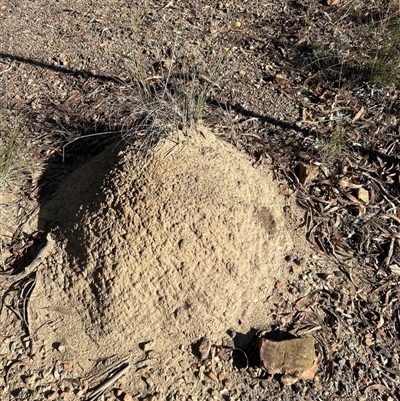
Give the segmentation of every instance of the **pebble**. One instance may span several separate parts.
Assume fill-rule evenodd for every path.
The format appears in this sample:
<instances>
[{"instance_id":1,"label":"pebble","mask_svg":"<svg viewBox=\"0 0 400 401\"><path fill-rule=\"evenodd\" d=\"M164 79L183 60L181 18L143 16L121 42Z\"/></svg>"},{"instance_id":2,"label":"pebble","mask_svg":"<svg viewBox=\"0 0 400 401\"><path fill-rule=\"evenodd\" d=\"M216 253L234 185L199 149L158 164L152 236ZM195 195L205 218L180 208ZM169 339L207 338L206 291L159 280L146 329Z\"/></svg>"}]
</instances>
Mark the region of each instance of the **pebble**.
<instances>
[{"instance_id":1,"label":"pebble","mask_svg":"<svg viewBox=\"0 0 400 401\"><path fill-rule=\"evenodd\" d=\"M200 365L198 376L201 382L202 381L204 380L204 375L205 367L203 364L201 367Z\"/></svg>"},{"instance_id":2,"label":"pebble","mask_svg":"<svg viewBox=\"0 0 400 401\"><path fill-rule=\"evenodd\" d=\"M369 370L373 378L375 378L375 379L379 377L379 375L376 369L372 367Z\"/></svg>"},{"instance_id":3,"label":"pebble","mask_svg":"<svg viewBox=\"0 0 400 401\"><path fill-rule=\"evenodd\" d=\"M150 351L153 345L153 341L151 340L147 342L143 345L143 351L146 352L146 353Z\"/></svg>"},{"instance_id":4,"label":"pebble","mask_svg":"<svg viewBox=\"0 0 400 401\"><path fill-rule=\"evenodd\" d=\"M225 379L224 381L223 379L223 384L226 388L230 389L231 388L233 384L231 380L229 379Z\"/></svg>"},{"instance_id":5,"label":"pebble","mask_svg":"<svg viewBox=\"0 0 400 401\"><path fill-rule=\"evenodd\" d=\"M72 371L72 363L69 362L65 362L63 365L63 369L66 371Z\"/></svg>"},{"instance_id":6,"label":"pebble","mask_svg":"<svg viewBox=\"0 0 400 401\"><path fill-rule=\"evenodd\" d=\"M179 366L180 365L182 369L187 370L189 368L189 364L184 360L182 360L179 362Z\"/></svg>"},{"instance_id":7,"label":"pebble","mask_svg":"<svg viewBox=\"0 0 400 401\"><path fill-rule=\"evenodd\" d=\"M57 379L61 378L60 377L60 374L57 369L58 368L54 368L53 372L52 372L54 377Z\"/></svg>"},{"instance_id":8,"label":"pebble","mask_svg":"<svg viewBox=\"0 0 400 401\"><path fill-rule=\"evenodd\" d=\"M393 358L392 357L391 353L385 348L382 347L379 351L379 353L389 359Z\"/></svg>"},{"instance_id":9,"label":"pebble","mask_svg":"<svg viewBox=\"0 0 400 401\"><path fill-rule=\"evenodd\" d=\"M159 353L155 352L157 351L151 350L146 353L147 359L154 359L158 357L159 357Z\"/></svg>"},{"instance_id":10,"label":"pebble","mask_svg":"<svg viewBox=\"0 0 400 401\"><path fill-rule=\"evenodd\" d=\"M149 359L145 359L145 360L140 361L136 363L135 364L135 368L139 369L144 367L148 365L150 360Z\"/></svg>"},{"instance_id":11,"label":"pebble","mask_svg":"<svg viewBox=\"0 0 400 401\"><path fill-rule=\"evenodd\" d=\"M25 377L23 381L25 383L23 384L29 385L33 383L34 382L34 378L32 376L29 376Z\"/></svg>"}]
</instances>

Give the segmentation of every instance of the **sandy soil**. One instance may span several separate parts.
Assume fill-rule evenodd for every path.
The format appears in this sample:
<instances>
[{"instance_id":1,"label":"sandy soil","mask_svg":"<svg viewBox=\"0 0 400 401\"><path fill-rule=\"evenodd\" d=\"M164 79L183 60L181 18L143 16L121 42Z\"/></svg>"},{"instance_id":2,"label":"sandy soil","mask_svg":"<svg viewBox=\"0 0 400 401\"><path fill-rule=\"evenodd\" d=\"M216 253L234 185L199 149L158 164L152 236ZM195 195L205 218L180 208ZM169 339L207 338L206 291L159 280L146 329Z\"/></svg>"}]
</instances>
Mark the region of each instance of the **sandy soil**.
<instances>
[{"instance_id":1,"label":"sandy soil","mask_svg":"<svg viewBox=\"0 0 400 401\"><path fill-rule=\"evenodd\" d=\"M2 399L90 399L91 390L122 369L124 375L110 384L99 400L278 400L333 399L394 400L399 395L398 276L395 269L400 263L398 240L399 196L398 90L360 85L352 93L344 86L327 84L330 67L322 53L317 62L308 59L319 49L355 49L367 32L360 22L380 16L367 10L362 18L355 1L336 5L304 1L210 2L199 0L187 2L118 1L38 2L22 0L0 5L0 91L2 110L0 134L16 127L19 155L6 186L1 188L0 219L1 268L10 273L27 267L40 251L50 230L56 241L38 272L16 283L1 282L0 391ZM279 376L272 379L258 367L255 332L262 328L276 337L313 335L324 357L315 380L282 387ZM188 130L194 110L186 105L188 97L199 105L201 90L209 84L200 133ZM213 343L207 359L199 360L195 344L205 335ZM317 173L300 184L298 170L300 162ZM143 156L135 141L145 133L153 138ZM161 144L149 160L153 145L163 137ZM228 329L237 332L233 339L226 334ZM330 165L338 150L342 156Z\"/></svg>"}]
</instances>

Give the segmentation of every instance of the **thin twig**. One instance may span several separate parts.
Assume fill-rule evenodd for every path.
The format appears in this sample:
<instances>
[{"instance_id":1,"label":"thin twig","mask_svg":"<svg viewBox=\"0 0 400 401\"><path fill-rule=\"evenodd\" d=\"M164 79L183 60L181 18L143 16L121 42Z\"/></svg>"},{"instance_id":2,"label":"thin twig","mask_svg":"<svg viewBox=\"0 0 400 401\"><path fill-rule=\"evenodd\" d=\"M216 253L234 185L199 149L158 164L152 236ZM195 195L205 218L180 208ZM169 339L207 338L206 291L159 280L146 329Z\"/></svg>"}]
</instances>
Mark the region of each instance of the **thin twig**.
<instances>
[{"instance_id":1,"label":"thin twig","mask_svg":"<svg viewBox=\"0 0 400 401\"><path fill-rule=\"evenodd\" d=\"M28 332L29 333L30 333L28 323L28 311L27 304L31 294L35 286L36 282L36 278L34 278L25 283L21 291L21 297L23 298L22 305L22 318Z\"/></svg>"},{"instance_id":2,"label":"thin twig","mask_svg":"<svg viewBox=\"0 0 400 401\"><path fill-rule=\"evenodd\" d=\"M29 266L26 267L24 271L18 274L13 275L5 274L0 274L0 282L5 281L12 282L16 282L26 277L36 270L41 263L48 257L53 249L55 241L50 233L46 237L47 241L45 245L40 251L36 258L32 262Z\"/></svg>"},{"instance_id":3,"label":"thin twig","mask_svg":"<svg viewBox=\"0 0 400 401\"><path fill-rule=\"evenodd\" d=\"M108 379L101 385L95 390L92 393L86 400L87 401L92 401L96 399L111 385L121 377L128 372L131 366L128 364L124 367L118 372L113 376Z\"/></svg>"}]
</instances>

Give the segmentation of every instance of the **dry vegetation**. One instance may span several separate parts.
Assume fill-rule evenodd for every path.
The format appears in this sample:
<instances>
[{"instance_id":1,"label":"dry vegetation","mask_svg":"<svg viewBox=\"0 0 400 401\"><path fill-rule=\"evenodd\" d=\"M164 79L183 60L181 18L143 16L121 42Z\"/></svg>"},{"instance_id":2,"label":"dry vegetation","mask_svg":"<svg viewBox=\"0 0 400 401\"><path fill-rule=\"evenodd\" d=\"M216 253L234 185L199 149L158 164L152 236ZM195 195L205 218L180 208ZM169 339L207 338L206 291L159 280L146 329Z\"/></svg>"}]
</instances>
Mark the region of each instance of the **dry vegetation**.
<instances>
[{"instance_id":1,"label":"dry vegetation","mask_svg":"<svg viewBox=\"0 0 400 401\"><path fill-rule=\"evenodd\" d=\"M120 25L101 26L117 9L103 15L76 13L102 41L116 41L115 59L102 66L100 56L75 56L64 49L35 58L29 48L22 56L17 48L0 48L0 185L4 188L25 188L18 196L43 202L66 174L116 140L137 141L139 151L149 152L165 134L177 127L183 130L199 121L222 134L225 139L253 155L255 166L269 160L285 196L296 196L306 213L305 224L309 241L319 250L333 258L342 275L340 283L320 272L324 290L301 296L295 305L287 305L287 311L277 315L277 328L298 334L316 326L316 337L325 348L324 383L296 385L287 397L298 399L308 396L314 399L399 399L400 360L398 287L400 272L400 69L400 4L396 0L286 1L220 2L193 1L185 5L144 1L130 9L122 8ZM26 242L21 223L11 236L1 236L2 248L17 254ZM12 5L1 9L2 18L14 12ZM66 27L63 35L73 38L72 27ZM280 399L280 388L275 388L271 396ZM32 210L25 208L22 215L28 218Z\"/></svg>"}]
</instances>

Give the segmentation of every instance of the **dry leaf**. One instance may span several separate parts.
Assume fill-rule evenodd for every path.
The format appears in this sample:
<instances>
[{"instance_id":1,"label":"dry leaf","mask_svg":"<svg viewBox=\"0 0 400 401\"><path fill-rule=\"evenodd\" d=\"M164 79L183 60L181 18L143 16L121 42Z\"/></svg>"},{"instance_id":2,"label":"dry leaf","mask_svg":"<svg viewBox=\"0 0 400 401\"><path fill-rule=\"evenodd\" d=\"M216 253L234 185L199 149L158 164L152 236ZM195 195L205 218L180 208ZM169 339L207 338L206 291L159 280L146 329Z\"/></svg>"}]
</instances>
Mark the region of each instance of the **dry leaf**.
<instances>
[{"instance_id":1,"label":"dry leaf","mask_svg":"<svg viewBox=\"0 0 400 401\"><path fill-rule=\"evenodd\" d=\"M374 384L369 386L365 389L365 393L367 393L373 390L378 390L383 391L389 393L390 393L390 390L385 386L381 384Z\"/></svg>"},{"instance_id":2,"label":"dry leaf","mask_svg":"<svg viewBox=\"0 0 400 401\"><path fill-rule=\"evenodd\" d=\"M337 181L338 184L343 187L346 187L355 189L362 188L362 185L356 184L353 183L344 179L341 179Z\"/></svg>"},{"instance_id":3,"label":"dry leaf","mask_svg":"<svg viewBox=\"0 0 400 401\"><path fill-rule=\"evenodd\" d=\"M382 315L380 315L380 318L378 324L377 322L377 327L378 329L382 327L384 324L384 319Z\"/></svg>"},{"instance_id":4,"label":"dry leaf","mask_svg":"<svg viewBox=\"0 0 400 401\"><path fill-rule=\"evenodd\" d=\"M273 78L273 83L277 84L278 85L282 85L286 84L288 80L286 76L282 74L276 74Z\"/></svg>"},{"instance_id":5,"label":"dry leaf","mask_svg":"<svg viewBox=\"0 0 400 401\"><path fill-rule=\"evenodd\" d=\"M366 204L368 204L369 200L369 192L363 188L359 188L357 191L357 195L358 199L365 203Z\"/></svg>"},{"instance_id":6,"label":"dry leaf","mask_svg":"<svg viewBox=\"0 0 400 401\"><path fill-rule=\"evenodd\" d=\"M206 337L205 337L201 339L198 350L201 360L203 360L207 358L210 351L211 345L211 341Z\"/></svg>"},{"instance_id":7,"label":"dry leaf","mask_svg":"<svg viewBox=\"0 0 400 401\"><path fill-rule=\"evenodd\" d=\"M365 111L364 107L361 107L361 108L356 114L352 120L352 124L353 123L362 117Z\"/></svg>"},{"instance_id":8,"label":"dry leaf","mask_svg":"<svg viewBox=\"0 0 400 401\"><path fill-rule=\"evenodd\" d=\"M389 266L389 268L392 274L400 276L400 266L397 265L397 264L393 264Z\"/></svg>"},{"instance_id":9,"label":"dry leaf","mask_svg":"<svg viewBox=\"0 0 400 401\"><path fill-rule=\"evenodd\" d=\"M216 375L216 374L211 371L207 373L207 376L213 381L218 383L219 381Z\"/></svg>"},{"instance_id":10,"label":"dry leaf","mask_svg":"<svg viewBox=\"0 0 400 401\"><path fill-rule=\"evenodd\" d=\"M370 346L372 346L374 343L374 339L373 341L372 335L371 333L367 333L365 336L365 341L364 339L365 345Z\"/></svg>"},{"instance_id":11,"label":"dry leaf","mask_svg":"<svg viewBox=\"0 0 400 401\"><path fill-rule=\"evenodd\" d=\"M284 196L288 196L292 195L294 191L286 184L280 184L279 186L280 194Z\"/></svg>"},{"instance_id":12,"label":"dry leaf","mask_svg":"<svg viewBox=\"0 0 400 401\"><path fill-rule=\"evenodd\" d=\"M300 182L300 183L304 185L313 180L317 177L319 173L319 169L318 166L312 165L308 165L303 163L299 163L296 167L295 171Z\"/></svg>"},{"instance_id":13,"label":"dry leaf","mask_svg":"<svg viewBox=\"0 0 400 401\"><path fill-rule=\"evenodd\" d=\"M327 5L329 6L333 6L338 4L342 1L340 0L327 0Z\"/></svg>"},{"instance_id":14,"label":"dry leaf","mask_svg":"<svg viewBox=\"0 0 400 401\"><path fill-rule=\"evenodd\" d=\"M318 290L314 290L314 291L307 295L298 299L295 304L295 308L298 309L300 309L314 298L320 291Z\"/></svg>"}]
</instances>

